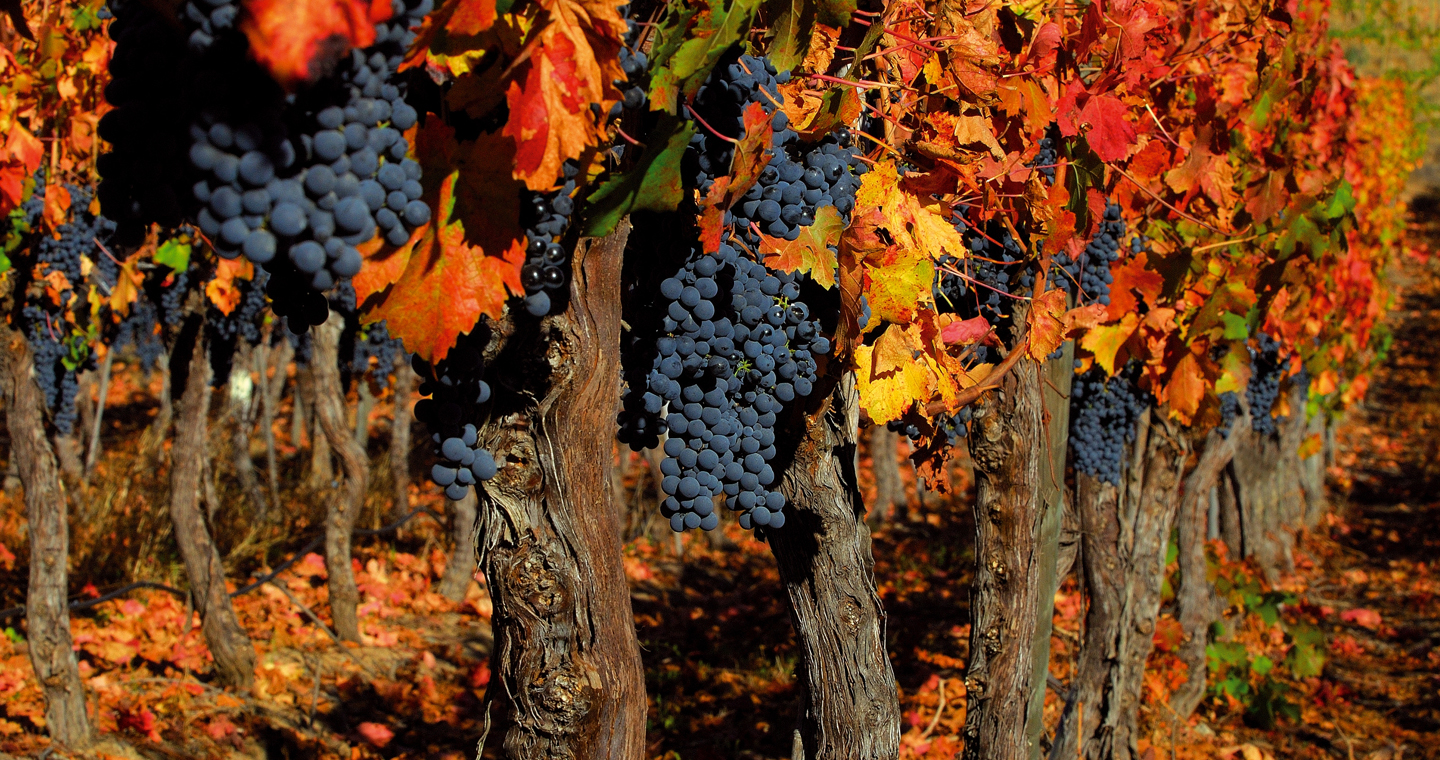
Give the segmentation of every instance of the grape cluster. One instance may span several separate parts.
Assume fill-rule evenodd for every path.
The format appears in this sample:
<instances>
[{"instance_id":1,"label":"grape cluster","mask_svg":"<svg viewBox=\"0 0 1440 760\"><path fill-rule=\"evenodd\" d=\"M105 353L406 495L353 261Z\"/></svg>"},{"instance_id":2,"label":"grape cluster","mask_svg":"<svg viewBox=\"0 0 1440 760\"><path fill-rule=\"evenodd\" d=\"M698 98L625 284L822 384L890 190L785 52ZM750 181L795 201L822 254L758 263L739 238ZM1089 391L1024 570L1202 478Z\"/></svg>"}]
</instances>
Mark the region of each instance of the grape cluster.
<instances>
[{"instance_id":1,"label":"grape cluster","mask_svg":"<svg viewBox=\"0 0 1440 760\"><path fill-rule=\"evenodd\" d=\"M117 351L129 346L133 346L140 360L142 369L148 374L154 367L156 362L165 352L165 346L159 331L158 312L155 304L144 296L130 304L128 313L116 327L115 335L110 344L112 349Z\"/></svg>"},{"instance_id":2,"label":"grape cluster","mask_svg":"<svg viewBox=\"0 0 1440 760\"><path fill-rule=\"evenodd\" d=\"M1234 420L1239 416L1241 409L1238 394L1232 391L1227 391L1219 396L1220 403L1221 423L1216 429L1222 438L1227 438L1233 425Z\"/></svg>"},{"instance_id":3,"label":"grape cluster","mask_svg":"<svg viewBox=\"0 0 1440 760\"><path fill-rule=\"evenodd\" d=\"M258 268L253 279L236 279L233 284L241 293L240 301L226 314L207 298L206 328L210 346L210 360L212 371L212 387L219 387L228 382L232 367L234 353L239 341L243 340L250 345L259 344L266 311L265 287L270 275Z\"/></svg>"},{"instance_id":4,"label":"grape cluster","mask_svg":"<svg viewBox=\"0 0 1440 760\"><path fill-rule=\"evenodd\" d=\"M124 9L114 24L122 29L112 71L120 85L107 88L107 95L118 107L101 127L116 149L102 166L102 202L126 213L121 226L156 221L172 227L188 212L222 258L245 256L271 273L267 288L275 310L300 331L324 321L328 311L322 292L360 271L361 257L355 247L379 234L391 245L405 244L414 229L429 220L430 208L421 200L420 165L406 158L409 146L400 133L417 122L417 112L405 102L403 84L392 81L416 26L433 5L427 0L410 9L403 0L392 0L393 21L377 25L377 43L342 60L334 76L297 96L287 96L248 55L247 41L233 23L239 6L227 0L188 2L181 20L189 43L176 48L172 35L155 51L140 49L165 35L150 28L165 21L142 7ZM144 168L145 151L156 141L174 138L165 130L177 112L189 123L183 167ZM154 100L146 89L151 83L135 72L155 75L157 69L180 69L158 77L185 95L178 102ZM172 184L188 175L185 185L178 198ZM142 128L153 128L154 136L137 134ZM147 206L145 192L159 199Z\"/></svg>"},{"instance_id":5,"label":"grape cluster","mask_svg":"<svg viewBox=\"0 0 1440 760\"><path fill-rule=\"evenodd\" d=\"M1037 167L1041 174L1049 183L1053 184L1056 178L1056 165L1059 159L1059 139L1053 127L1039 143L1039 151L1031 164L1032 167Z\"/></svg>"},{"instance_id":6,"label":"grape cluster","mask_svg":"<svg viewBox=\"0 0 1440 760\"><path fill-rule=\"evenodd\" d=\"M480 420L480 408L490 400L491 388L483 379L484 362L481 354L487 338L481 329L462 337L446 357L433 365L417 356L412 357L412 368L423 379L418 391L423 397L414 407L415 417L427 426L437 447L435 454L440 460L432 466L430 479L445 490L446 496L453 500L461 499L475 482L491 479L496 473L499 465L489 451L477 445L477 430L474 422Z\"/></svg>"},{"instance_id":7,"label":"grape cluster","mask_svg":"<svg viewBox=\"0 0 1440 760\"><path fill-rule=\"evenodd\" d=\"M938 435L944 435L948 446L954 447L963 443L968 434L968 424L972 416L971 407L964 407L955 414L939 414L929 421L927 430L920 423L903 418L887 422L887 428L891 431L905 434L911 441L919 441L928 436L933 438Z\"/></svg>"},{"instance_id":8,"label":"grape cluster","mask_svg":"<svg viewBox=\"0 0 1440 760\"><path fill-rule=\"evenodd\" d=\"M93 359L87 352L81 353L71 347L76 341L63 317L34 302L27 302L21 310L27 340L33 352L34 377L45 398L46 407L52 412L54 425L61 434L69 435L78 417L75 406L78 390L78 375L82 370L93 368Z\"/></svg>"},{"instance_id":9,"label":"grape cluster","mask_svg":"<svg viewBox=\"0 0 1440 760\"><path fill-rule=\"evenodd\" d=\"M712 72L708 80L697 91L693 104L687 106L688 112L698 123L683 164L682 174L690 186L698 190L702 196L708 192L716 177L728 172L733 158L735 142L744 133L743 110L750 102L758 103L770 114L784 102L778 86L789 80L788 72L778 73L768 59L745 55L736 57L732 54ZM788 128L788 119L778 114L773 117L772 147L778 148L798 140L798 133Z\"/></svg>"},{"instance_id":10,"label":"grape cluster","mask_svg":"<svg viewBox=\"0 0 1440 760\"><path fill-rule=\"evenodd\" d=\"M552 313L563 299L565 289L570 280L571 254L559 241L564 234L574 209L573 194L577 189L578 164L567 160L563 166L564 184L556 191L546 194L529 192L529 201L522 204L522 220L526 225L527 259L521 270L521 282L526 292L525 304L528 314L539 317Z\"/></svg>"},{"instance_id":11,"label":"grape cluster","mask_svg":"<svg viewBox=\"0 0 1440 760\"><path fill-rule=\"evenodd\" d=\"M1283 346L1263 331L1258 337L1258 348L1250 346L1251 364L1251 376L1246 389L1246 403L1251 412L1252 429L1263 435L1274 435L1277 431L1277 420L1272 416L1271 412L1280 390L1280 382L1289 369L1291 360L1288 354L1281 356Z\"/></svg>"},{"instance_id":12,"label":"grape cluster","mask_svg":"<svg viewBox=\"0 0 1440 760\"><path fill-rule=\"evenodd\" d=\"M626 76L626 80L616 80L612 83L622 91L622 99L611 107L609 115L611 119L618 118L625 111L638 111L648 103L648 96L645 88L648 66L648 59L645 53L637 50L633 51L628 47L623 47L619 54L620 65ZM633 33L627 36L627 45L632 43ZM632 29L636 29L633 21L630 21Z\"/></svg>"},{"instance_id":13,"label":"grape cluster","mask_svg":"<svg viewBox=\"0 0 1440 760\"><path fill-rule=\"evenodd\" d=\"M1075 468L1113 485L1119 485L1126 445L1134 440L1138 417L1154 402L1149 394L1140 390L1125 370L1108 379L1098 367L1074 378L1071 393L1071 426L1069 443L1074 455Z\"/></svg>"},{"instance_id":14,"label":"grape cluster","mask_svg":"<svg viewBox=\"0 0 1440 760\"><path fill-rule=\"evenodd\" d=\"M1110 304L1111 265L1120 258L1121 242L1126 233L1126 224L1121 217L1121 209L1117 204L1107 203L1102 220L1092 239L1073 259L1063 251L1053 257L1049 277L1050 285L1076 297L1076 305L1095 303ZM1132 240L1132 251L1143 245L1143 238L1137 237Z\"/></svg>"},{"instance_id":15,"label":"grape cluster","mask_svg":"<svg viewBox=\"0 0 1440 760\"><path fill-rule=\"evenodd\" d=\"M966 275L962 277L939 268L931 290L940 313L954 313L964 319L982 316L1000 331L1008 326L1010 314L1009 297L1013 291L1023 293L1034 285L1034 276L1023 260L1023 247L999 220L990 220L982 229L967 222L963 214L958 214L953 222L971 251L971 256L962 261L945 254L938 262L942 267L956 270ZM989 361L988 348L982 345L975 348L977 363Z\"/></svg>"},{"instance_id":16,"label":"grape cluster","mask_svg":"<svg viewBox=\"0 0 1440 760\"><path fill-rule=\"evenodd\" d=\"M740 512L740 525L779 528L785 523L784 496L770 489L777 477L772 462L776 454L775 420L786 404L813 392L818 369L815 357L828 353L831 347L802 297L802 277L770 270L741 256L733 245L724 242L715 256L693 248L681 269L659 286L665 306L661 336L653 342L649 374L628 389L620 416L621 439L637 449L657 446L661 434L666 432L662 511L675 531L698 528L711 530L719 523L713 498L724 494L726 506ZM720 293L728 284L729 302Z\"/></svg>"},{"instance_id":17,"label":"grape cluster","mask_svg":"<svg viewBox=\"0 0 1440 760\"><path fill-rule=\"evenodd\" d=\"M390 336L386 322L380 321L359 327L354 337L350 363L350 372L357 375L372 372L371 359L376 359L372 374L381 388L388 385L390 374L397 356L404 351L403 341Z\"/></svg>"}]
</instances>

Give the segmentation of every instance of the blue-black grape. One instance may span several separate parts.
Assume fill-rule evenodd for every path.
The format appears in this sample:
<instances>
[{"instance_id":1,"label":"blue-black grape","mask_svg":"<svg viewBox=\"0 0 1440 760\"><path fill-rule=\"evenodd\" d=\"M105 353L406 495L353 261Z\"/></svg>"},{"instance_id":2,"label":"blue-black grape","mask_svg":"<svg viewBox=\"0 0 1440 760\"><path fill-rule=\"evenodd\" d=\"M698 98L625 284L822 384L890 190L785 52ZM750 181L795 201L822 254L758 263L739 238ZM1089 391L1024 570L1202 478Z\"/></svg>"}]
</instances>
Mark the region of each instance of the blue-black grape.
<instances>
[{"instance_id":1,"label":"blue-black grape","mask_svg":"<svg viewBox=\"0 0 1440 760\"><path fill-rule=\"evenodd\" d=\"M1153 403L1153 398L1134 384L1129 368L1109 378L1097 367L1075 377L1071 388L1071 421L1069 446L1074 456L1074 465L1077 471L1086 473L1102 481L1118 486L1121 476L1126 445L1133 441L1139 416Z\"/></svg>"},{"instance_id":2,"label":"blue-black grape","mask_svg":"<svg viewBox=\"0 0 1440 760\"><path fill-rule=\"evenodd\" d=\"M1282 356L1283 346L1264 332L1258 335L1258 347L1249 347L1251 358L1251 376L1246 389L1246 403L1250 411L1252 429L1263 435L1274 435L1277 431L1277 419L1272 416L1272 410L1280 391L1280 383L1289 369L1291 359L1288 353Z\"/></svg>"},{"instance_id":3,"label":"blue-black grape","mask_svg":"<svg viewBox=\"0 0 1440 760\"><path fill-rule=\"evenodd\" d=\"M444 489L447 497L456 500L463 498L471 486L494 477L500 465L491 453L478 443L477 431L485 406L490 400L491 388L484 378L483 349L488 339L483 330L478 330L462 336L444 359L432 364L413 355L412 366L422 379L419 391L424 398L415 404L414 414L430 431L437 461L432 467L431 480Z\"/></svg>"}]
</instances>

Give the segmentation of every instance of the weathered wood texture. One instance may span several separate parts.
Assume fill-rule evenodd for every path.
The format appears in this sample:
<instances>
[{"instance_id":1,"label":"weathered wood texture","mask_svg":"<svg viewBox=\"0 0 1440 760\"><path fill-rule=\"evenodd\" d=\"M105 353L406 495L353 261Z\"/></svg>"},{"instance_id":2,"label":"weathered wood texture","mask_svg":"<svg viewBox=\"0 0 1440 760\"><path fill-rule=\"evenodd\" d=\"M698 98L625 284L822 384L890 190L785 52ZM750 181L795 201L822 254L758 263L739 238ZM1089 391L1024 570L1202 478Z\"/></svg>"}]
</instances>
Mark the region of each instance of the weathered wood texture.
<instances>
[{"instance_id":1,"label":"weathered wood texture","mask_svg":"<svg viewBox=\"0 0 1440 760\"><path fill-rule=\"evenodd\" d=\"M1178 504L1181 474L1189 449L1177 426L1165 420L1165 410L1150 410L1143 414L1118 488L1082 472L1076 475L1076 501L1083 527L1083 565L1089 602L1077 673L1072 682L1078 689L1062 719L1051 756L1061 758L1082 757L1097 760L1131 760L1138 757L1139 713L1144 666L1153 646L1153 634L1159 611L1165 557Z\"/></svg>"},{"instance_id":2,"label":"weathered wood texture","mask_svg":"<svg viewBox=\"0 0 1440 760\"><path fill-rule=\"evenodd\" d=\"M174 439L172 450L170 507L175 537L185 564L194 606L201 616L203 633L216 665L217 675L222 683L247 688L253 683L256 657L253 645L238 619L227 591L222 560L199 503L203 473L208 455L207 417L210 405L210 365L204 338L203 316L191 315L183 328L172 356L172 366L187 364L182 394L176 409Z\"/></svg>"},{"instance_id":3,"label":"weathered wood texture","mask_svg":"<svg viewBox=\"0 0 1440 760\"><path fill-rule=\"evenodd\" d=\"M637 759L644 756L646 702L643 673L619 542L619 516L608 482L620 383L620 270L630 224L626 223L609 237L582 241L575 247L569 307L561 314L539 320L519 315L504 327L503 340L493 341L489 365L506 367L503 377L497 376L491 418L481 427L481 441L504 463L498 474L481 488L476 529L479 562L494 602L492 678L486 697L488 747L507 758Z\"/></svg>"},{"instance_id":4,"label":"weathered wood texture","mask_svg":"<svg viewBox=\"0 0 1440 760\"><path fill-rule=\"evenodd\" d=\"M413 394L416 378L405 352L397 352L394 385L394 407L388 457L392 483L392 514L399 517L409 510L410 454L412 446Z\"/></svg>"},{"instance_id":5,"label":"weathered wood texture","mask_svg":"<svg viewBox=\"0 0 1440 760\"><path fill-rule=\"evenodd\" d=\"M66 498L43 419L44 398L33 377L33 355L22 333L5 325L0 328L0 383L5 397L7 430L11 441L11 458L16 464L24 490L30 548L29 573L26 603L26 634L30 659L46 701L46 725L52 741L77 750L90 744L93 735L86 709L85 694L72 644L68 606L68 567L69 540Z\"/></svg>"},{"instance_id":6,"label":"weathered wood texture","mask_svg":"<svg viewBox=\"0 0 1440 760\"><path fill-rule=\"evenodd\" d=\"M871 467L875 482L876 498L869 511L867 518L871 525L876 527L894 518L896 508L905 509L907 499L900 471L899 452L900 433L890 430L885 424L877 424L871 428L868 442L871 459Z\"/></svg>"},{"instance_id":7,"label":"weathered wood texture","mask_svg":"<svg viewBox=\"0 0 1440 760\"><path fill-rule=\"evenodd\" d=\"M781 529L765 531L784 583L801 653L803 703L798 739L805 760L892 758L898 755L901 724L896 682L886 649L885 613L876 589L871 541L856 474L859 402L853 373L843 375L825 405L809 418L793 459L782 475L778 490L787 498L787 522Z\"/></svg>"},{"instance_id":8,"label":"weathered wood texture","mask_svg":"<svg viewBox=\"0 0 1440 760\"><path fill-rule=\"evenodd\" d=\"M1033 653L1037 613L1045 573L1040 541L1045 510L1040 483L1047 466L1043 452L1045 437L1044 404L1041 392L1041 365L1024 358L1013 367L1000 384L976 405L968 441L976 475L976 573L971 590L972 627L966 681L967 706L964 757L992 760L1021 760L1029 756L1025 728L1034 670Z\"/></svg>"},{"instance_id":9,"label":"weathered wood texture","mask_svg":"<svg viewBox=\"0 0 1440 760\"><path fill-rule=\"evenodd\" d=\"M476 569L474 528L475 530L477 499L474 490L470 489L462 499L456 500L445 499L452 515L452 534L455 546L442 577L436 588L437 593L457 603L463 599Z\"/></svg>"},{"instance_id":10,"label":"weathered wood texture","mask_svg":"<svg viewBox=\"0 0 1440 760\"><path fill-rule=\"evenodd\" d=\"M357 613L359 594L353 574L351 544L355 523L364 507L369 475L367 451L356 442L352 427L347 424L345 395L338 370L338 344L345 320L340 314L332 312L324 324L311 328L312 356L309 372L313 385L313 410L319 430L314 442L318 450L321 441L327 441L339 460L344 475L337 490L326 499L325 541L329 599L336 634L345 641L361 642Z\"/></svg>"}]
</instances>

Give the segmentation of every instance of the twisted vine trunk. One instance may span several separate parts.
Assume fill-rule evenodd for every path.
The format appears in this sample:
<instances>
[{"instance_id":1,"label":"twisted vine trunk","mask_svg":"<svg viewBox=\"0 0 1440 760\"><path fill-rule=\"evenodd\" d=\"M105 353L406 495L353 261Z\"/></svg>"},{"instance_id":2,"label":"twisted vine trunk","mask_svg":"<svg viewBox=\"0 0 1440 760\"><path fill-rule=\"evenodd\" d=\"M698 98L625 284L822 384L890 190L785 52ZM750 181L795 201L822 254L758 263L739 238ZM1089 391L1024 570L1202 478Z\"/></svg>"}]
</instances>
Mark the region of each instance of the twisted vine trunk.
<instances>
[{"instance_id":1,"label":"twisted vine trunk","mask_svg":"<svg viewBox=\"0 0 1440 760\"><path fill-rule=\"evenodd\" d=\"M256 520L263 520L269 510L265 489L260 482L250 451L250 432L254 425L253 415L255 386L249 375L252 353L248 345L240 341L236 348L236 355L229 383L228 404L232 423L231 430L231 453L237 479L250 501Z\"/></svg>"},{"instance_id":2,"label":"twisted vine trunk","mask_svg":"<svg viewBox=\"0 0 1440 760\"><path fill-rule=\"evenodd\" d=\"M396 356L394 387L394 406L389 453L389 463L393 485L393 498L392 511L398 516L409 509L410 461L413 408L411 399L415 385L416 376L410 365L409 356L401 350Z\"/></svg>"},{"instance_id":3,"label":"twisted vine trunk","mask_svg":"<svg viewBox=\"0 0 1440 760\"><path fill-rule=\"evenodd\" d=\"M75 750L89 745L93 736L86 709L85 695L72 645L68 607L68 528L65 496L43 422L44 399L33 378L33 356L23 334L6 326L0 351L0 379L5 397L8 430L12 447L11 460L16 463L24 490L30 547L29 574L26 602L26 632L31 662L46 699L46 725L53 741Z\"/></svg>"},{"instance_id":4,"label":"twisted vine trunk","mask_svg":"<svg viewBox=\"0 0 1440 760\"><path fill-rule=\"evenodd\" d=\"M1209 500L1235 452L1236 440L1234 435L1223 437L1216 431L1210 431L1196 466L1186 478L1177 520L1178 534L1178 560L1181 579L1177 595L1179 618L1184 634L1178 657L1187 664L1187 681L1173 693L1170 704L1174 719L1182 721L1188 718L1199 704L1205 693L1207 670L1206 650L1209 626L1221 612L1206 572L1205 546L1209 529ZM1231 429L1243 429L1249 425L1248 414L1241 414Z\"/></svg>"},{"instance_id":5,"label":"twisted vine trunk","mask_svg":"<svg viewBox=\"0 0 1440 760\"><path fill-rule=\"evenodd\" d=\"M875 504L871 505L868 520L874 528L894 518L895 507L906 505L906 496L899 465L899 434L882 424L873 426L869 438L869 449L871 457L871 467L875 482L876 492Z\"/></svg>"},{"instance_id":6,"label":"twisted vine trunk","mask_svg":"<svg viewBox=\"0 0 1440 760\"><path fill-rule=\"evenodd\" d=\"M183 327L171 363L185 363L187 367L176 414L171 469L171 512L176 540L185 564L194 606L201 616L203 633L214 658L218 676L222 683L247 688L253 683L256 658L253 645L238 620L226 588L222 561L199 504L203 473L208 455L207 436L207 417L210 401L210 366L203 334L203 316L191 315Z\"/></svg>"},{"instance_id":7,"label":"twisted vine trunk","mask_svg":"<svg viewBox=\"0 0 1440 760\"><path fill-rule=\"evenodd\" d=\"M1076 475L1076 501L1083 527L1083 562L1089 602L1075 683L1077 692L1061 722L1051 757L1127 760L1138 758L1139 710L1145 665L1153 646L1153 634L1159 611L1166 555L1178 500L1179 484L1189 447L1175 426L1165 419L1163 410L1147 410L1138 421L1136 436L1119 486L1110 485L1082 472Z\"/></svg>"},{"instance_id":8,"label":"twisted vine trunk","mask_svg":"<svg viewBox=\"0 0 1440 760\"><path fill-rule=\"evenodd\" d=\"M564 313L538 320L520 316L503 326L510 333L492 344L488 364L507 368L496 389L491 416L481 429L481 440L504 463L496 477L482 485L476 531L478 558L494 601L492 677L485 701L488 744L507 758L637 759L644 756L646 703L643 674L619 543L619 515L608 482L620 383L620 271L630 227L627 221L610 236L576 244L569 304Z\"/></svg>"},{"instance_id":9,"label":"twisted vine trunk","mask_svg":"<svg viewBox=\"0 0 1440 760\"><path fill-rule=\"evenodd\" d=\"M472 488L461 500L446 499L453 516L452 531L455 547L436 590L441 595L454 602L462 601L476 568L474 531L476 519L477 498Z\"/></svg>"},{"instance_id":10,"label":"twisted vine trunk","mask_svg":"<svg viewBox=\"0 0 1440 760\"><path fill-rule=\"evenodd\" d=\"M312 359L309 370L314 392L313 410L317 426L324 435L314 437L317 451L321 440L326 440L340 461L343 477L338 489L327 501L325 540L329 601L336 634L344 641L361 642L357 612L359 597L352 566L351 542L355 523L364 506L369 474L368 456L356 439L346 420L345 399L338 368L338 346L345 319L333 311L324 324L312 328Z\"/></svg>"},{"instance_id":11,"label":"twisted vine trunk","mask_svg":"<svg viewBox=\"0 0 1440 760\"><path fill-rule=\"evenodd\" d=\"M892 758L898 755L901 729L897 685L886 650L885 613L875 586L870 536L856 475L859 403L854 374L846 372L821 410L809 417L794 458L783 474L778 489L787 499L785 527L765 532L784 584L801 651L804 704L799 727L799 745L804 749L791 760L833 760L841 758Z\"/></svg>"},{"instance_id":12,"label":"twisted vine trunk","mask_svg":"<svg viewBox=\"0 0 1440 760\"><path fill-rule=\"evenodd\" d=\"M278 345L271 349L268 338L257 350L257 366L262 387L260 428L263 435L266 448L266 465L267 485L271 503L280 506L278 464L274 426L286 381L287 369L294 352L287 339L281 339ZM275 376L270 377L267 373L273 363Z\"/></svg>"},{"instance_id":13,"label":"twisted vine trunk","mask_svg":"<svg viewBox=\"0 0 1440 760\"><path fill-rule=\"evenodd\" d=\"M1045 438L1040 364L1022 357L997 387L976 404L968 440L976 474L976 574L971 587L972 628L965 683L967 699L964 758L1019 760L1028 757L1026 721L1034 676L1034 640L1037 630L1036 619L1044 578L1044 553L1039 542L1046 509L1040 481L1047 467L1043 454Z\"/></svg>"}]
</instances>

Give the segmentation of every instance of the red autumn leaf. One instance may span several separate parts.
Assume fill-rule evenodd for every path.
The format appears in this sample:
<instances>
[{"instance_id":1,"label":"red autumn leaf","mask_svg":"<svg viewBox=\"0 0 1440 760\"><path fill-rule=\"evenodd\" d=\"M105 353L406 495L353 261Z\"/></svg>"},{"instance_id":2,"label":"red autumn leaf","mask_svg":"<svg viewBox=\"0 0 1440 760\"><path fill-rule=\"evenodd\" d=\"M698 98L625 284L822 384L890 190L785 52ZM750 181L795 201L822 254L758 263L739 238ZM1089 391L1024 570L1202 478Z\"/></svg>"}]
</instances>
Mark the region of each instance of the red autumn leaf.
<instances>
[{"instance_id":1,"label":"red autumn leaf","mask_svg":"<svg viewBox=\"0 0 1440 760\"><path fill-rule=\"evenodd\" d=\"M1102 161L1115 161L1125 158L1136 139L1135 128L1124 118L1128 110L1119 99L1109 95L1091 95L1079 113L1079 119L1090 127L1085 136L1088 143Z\"/></svg>"},{"instance_id":2,"label":"red autumn leaf","mask_svg":"<svg viewBox=\"0 0 1440 760\"><path fill-rule=\"evenodd\" d=\"M5 214L22 202L25 182L39 167L44 155L44 148L41 142L20 124L12 122L5 144L0 150L0 214Z\"/></svg>"},{"instance_id":3,"label":"red autumn leaf","mask_svg":"<svg viewBox=\"0 0 1440 760\"><path fill-rule=\"evenodd\" d=\"M1344 611L1340 616L1341 620L1372 630L1377 630L1381 626L1382 618L1378 612L1367 608L1357 608Z\"/></svg>"},{"instance_id":4,"label":"red autumn leaf","mask_svg":"<svg viewBox=\"0 0 1440 760\"><path fill-rule=\"evenodd\" d=\"M949 323L942 328L940 334L941 338L946 344L955 345L967 345L977 343L990 334L991 326L988 320L981 315L967 320L957 320Z\"/></svg>"},{"instance_id":5,"label":"red autumn leaf","mask_svg":"<svg viewBox=\"0 0 1440 760\"><path fill-rule=\"evenodd\" d=\"M1199 362L1193 353L1186 353L1178 362L1165 389L1165 400L1186 425L1197 411L1205 393L1206 384Z\"/></svg>"},{"instance_id":6,"label":"red autumn leaf","mask_svg":"<svg viewBox=\"0 0 1440 760\"><path fill-rule=\"evenodd\" d=\"M743 112L744 133L735 148L729 173L717 178L701 204L702 211L699 223L701 244L706 252L718 251L721 241L725 212L754 185L767 162L766 150L771 146L773 132L771 119L759 103L750 103Z\"/></svg>"},{"instance_id":7,"label":"red autumn leaf","mask_svg":"<svg viewBox=\"0 0 1440 760\"><path fill-rule=\"evenodd\" d=\"M1139 301L1152 306L1157 304L1159 295L1165 281L1161 274L1147 268L1148 253L1142 252L1123 265L1112 269L1111 300L1107 312L1107 320L1114 321L1129 313L1136 313Z\"/></svg>"},{"instance_id":8,"label":"red autumn leaf","mask_svg":"<svg viewBox=\"0 0 1440 760\"><path fill-rule=\"evenodd\" d=\"M380 0L246 0L240 26L249 40L253 56L279 83L288 88L317 81L354 47L367 47L375 41L375 24L391 18L391 3Z\"/></svg>"},{"instance_id":9,"label":"red autumn leaf","mask_svg":"<svg viewBox=\"0 0 1440 760\"><path fill-rule=\"evenodd\" d=\"M358 733L375 747L384 748L394 737L394 732L384 725L372 722L361 722L357 728Z\"/></svg>"},{"instance_id":10,"label":"red autumn leaf","mask_svg":"<svg viewBox=\"0 0 1440 760\"><path fill-rule=\"evenodd\" d=\"M548 7L547 22L525 43L530 55L516 66L516 74L505 93L511 116L502 133L515 141L514 178L522 180L533 190L546 190L554 183L564 160L578 157L587 149L604 141L603 117L621 94L612 82L626 78L617 60L626 26L612 3L592 1L558 0ZM599 104L598 112L591 109L591 103Z\"/></svg>"},{"instance_id":11,"label":"red autumn leaf","mask_svg":"<svg viewBox=\"0 0 1440 760\"><path fill-rule=\"evenodd\" d=\"M52 230L56 230L67 221L71 202L71 195L64 186L56 185L47 186L43 211L43 217L48 227Z\"/></svg>"}]
</instances>

